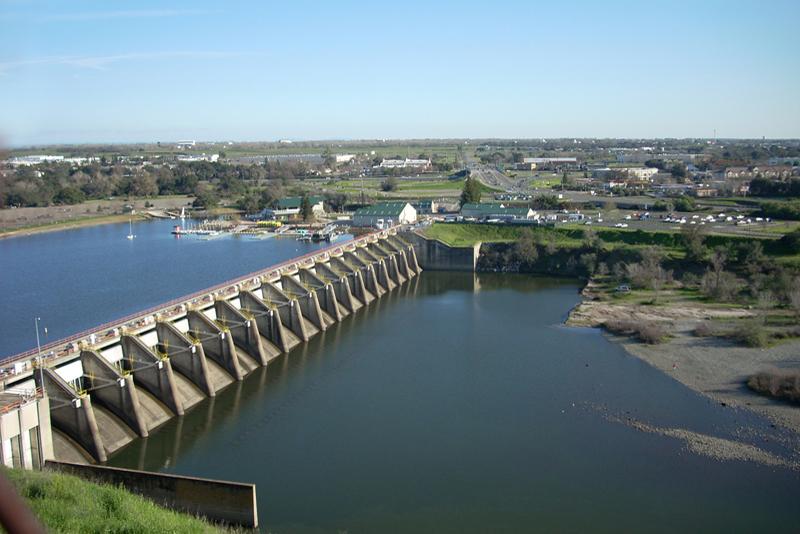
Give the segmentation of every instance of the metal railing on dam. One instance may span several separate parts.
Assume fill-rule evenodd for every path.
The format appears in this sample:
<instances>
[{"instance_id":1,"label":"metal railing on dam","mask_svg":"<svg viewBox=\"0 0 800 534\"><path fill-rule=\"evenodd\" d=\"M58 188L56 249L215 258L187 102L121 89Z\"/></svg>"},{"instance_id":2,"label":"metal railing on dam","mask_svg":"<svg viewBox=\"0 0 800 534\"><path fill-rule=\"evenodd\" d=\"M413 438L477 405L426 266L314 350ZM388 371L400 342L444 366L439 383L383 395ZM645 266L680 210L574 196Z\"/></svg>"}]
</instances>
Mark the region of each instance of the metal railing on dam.
<instances>
[{"instance_id":1,"label":"metal railing on dam","mask_svg":"<svg viewBox=\"0 0 800 534\"><path fill-rule=\"evenodd\" d=\"M55 439L56 459L73 460L77 454L101 462L137 436L147 436L153 429L262 366L396 288L421 272L414 247L399 236L400 226L366 234L266 268L116 320L5 359L2 366L15 365L15 371L0 378L4 387L43 387L50 399L50 414L53 428L63 437ZM68 458L59 458L59 444L76 448Z\"/></svg>"}]
</instances>

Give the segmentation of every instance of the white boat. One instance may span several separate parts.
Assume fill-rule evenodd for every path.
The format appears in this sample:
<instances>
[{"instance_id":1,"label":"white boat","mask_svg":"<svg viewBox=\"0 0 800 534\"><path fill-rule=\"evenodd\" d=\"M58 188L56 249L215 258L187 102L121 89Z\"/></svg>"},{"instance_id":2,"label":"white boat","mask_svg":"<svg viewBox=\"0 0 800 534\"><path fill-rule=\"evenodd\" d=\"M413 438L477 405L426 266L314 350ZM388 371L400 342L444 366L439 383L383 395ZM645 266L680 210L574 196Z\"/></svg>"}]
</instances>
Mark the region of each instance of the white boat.
<instances>
[{"instance_id":1,"label":"white boat","mask_svg":"<svg viewBox=\"0 0 800 534\"><path fill-rule=\"evenodd\" d=\"M129 235L128 233L127 238L128 240L132 240L136 237L132 232L132 219L129 219Z\"/></svg>"}]
</instances>

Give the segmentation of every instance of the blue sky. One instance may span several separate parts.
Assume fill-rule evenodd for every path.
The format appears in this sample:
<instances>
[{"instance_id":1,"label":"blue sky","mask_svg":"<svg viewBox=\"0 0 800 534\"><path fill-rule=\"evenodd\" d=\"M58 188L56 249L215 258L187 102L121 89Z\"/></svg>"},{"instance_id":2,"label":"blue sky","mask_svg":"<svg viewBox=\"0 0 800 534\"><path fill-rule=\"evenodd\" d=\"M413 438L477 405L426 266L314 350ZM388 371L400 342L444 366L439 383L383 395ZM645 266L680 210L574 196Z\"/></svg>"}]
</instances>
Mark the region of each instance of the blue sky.
<instances>
[{"instance_id":1,"label":"blue sky","mask_svg":"<svg viewBox=\"0 0 800 534\"><path fill-rule=\"evenodd\" d=\"M7 145L79 142L129 142L184 139L235 140L474 137L711 137L715 128L720 137L800 137L800 1L595 1L394 2L220 1L169 2L0 0L0 134Z\"/></svg>"}]
</instances>

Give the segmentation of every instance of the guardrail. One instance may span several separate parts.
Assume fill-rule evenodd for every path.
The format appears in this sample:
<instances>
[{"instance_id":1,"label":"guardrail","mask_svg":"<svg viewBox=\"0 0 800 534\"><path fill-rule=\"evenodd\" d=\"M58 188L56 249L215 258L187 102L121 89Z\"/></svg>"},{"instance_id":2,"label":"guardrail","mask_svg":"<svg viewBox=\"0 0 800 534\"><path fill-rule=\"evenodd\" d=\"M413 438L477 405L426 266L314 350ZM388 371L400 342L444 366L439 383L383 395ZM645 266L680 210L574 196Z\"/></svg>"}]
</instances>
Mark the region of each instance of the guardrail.
<instances>
[{"instance_id":1,"label":"guardrail","mask_svg":"<svg viewBox=\"0 0 800 534\"><path fill-rule=\"evenodd\" d=\"M287 267L293 267L314 262L316 258L343 253L344 248L352 246L396 233L403 226L396 226L389 229L375 231L351 239L343 243L338 243L251 273L229 280L206 289L173 299L165 303L131 314L52 342L0 360L0 366L4 367L22 360L28 360L40 353L44 353L101 332L110 330L122 326L132 321L163 312L188 303L194 303L201 299L205 299L215 293L230 289L237 285L262 276L269 276L278 275Z\"/></svg>"},{"instance_id":2,"label":"guardrail","mask_svg":"<svg viewBox=\"0 0 800 534\"><path fill-rule=\"evenodd\" d=\"M0 414L6 414L18 408L22 405L30 401L30 400L43 397L43 392L41 387L36 387L33 394L19 393L10 390L6 390L2 393L18 395L19 399L9 403L4 404L0 409Z\"/></svg>"}]
</instances>

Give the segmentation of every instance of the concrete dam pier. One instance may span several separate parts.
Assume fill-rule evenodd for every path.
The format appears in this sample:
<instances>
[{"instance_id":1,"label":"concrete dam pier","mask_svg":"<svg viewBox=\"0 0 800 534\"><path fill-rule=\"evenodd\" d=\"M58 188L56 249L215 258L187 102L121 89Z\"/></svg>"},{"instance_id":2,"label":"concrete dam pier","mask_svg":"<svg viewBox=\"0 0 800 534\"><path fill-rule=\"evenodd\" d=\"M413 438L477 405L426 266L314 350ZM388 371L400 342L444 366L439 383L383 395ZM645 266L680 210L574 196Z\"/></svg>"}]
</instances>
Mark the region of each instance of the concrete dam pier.
<instances>
[{"instance_id":1,"label":"concrete dam pier","mask_svg":"<svg viewBox=\"0 0 800 534\"><path fill-rule=\"evenodd\" d=\"M67 338L42 347L43 363L38 365L38 350L28 351L11 359L24 370L3 385L7 388L43 387L49 399L49 410L55 459L68 462L105 462L109 456L138 437L147 437L154 429L269 363L405 283L421 272L414 247L393 228L369 234L321 250Z\"/></svg>"}]
</instances>

